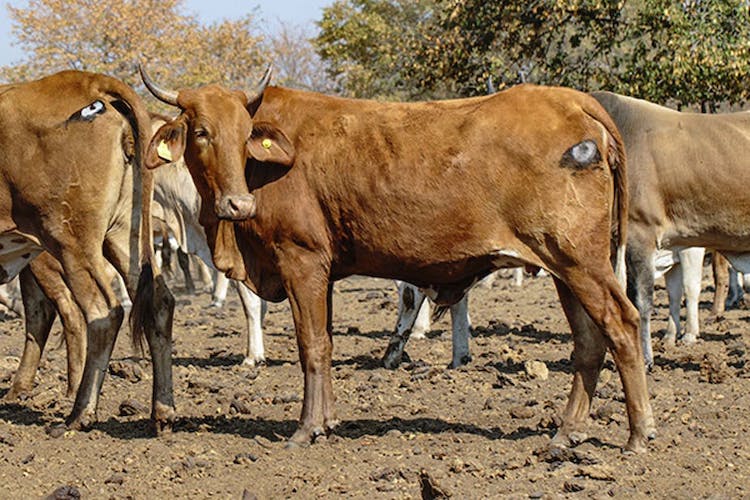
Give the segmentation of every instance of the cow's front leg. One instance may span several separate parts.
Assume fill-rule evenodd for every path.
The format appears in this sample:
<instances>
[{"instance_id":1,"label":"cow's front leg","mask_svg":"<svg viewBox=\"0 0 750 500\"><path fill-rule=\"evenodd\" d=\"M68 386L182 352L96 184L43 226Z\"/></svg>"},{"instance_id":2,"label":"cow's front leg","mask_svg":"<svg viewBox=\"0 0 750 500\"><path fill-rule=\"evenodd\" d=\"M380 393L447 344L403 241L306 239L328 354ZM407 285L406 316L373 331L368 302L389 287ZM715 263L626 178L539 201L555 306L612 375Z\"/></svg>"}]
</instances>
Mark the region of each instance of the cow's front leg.
<instances>
[{"instance_id":1,"label":"cow's front leg","mask_svg":"<svg viewBox=\"0 0 750 500\"><path fill-rule=\"evenodd\" d=\"M319 435L324 435L337 424L334 414L334 400L331 377L332 344L331 315L332 284L328 279L328 273L321 270L311 270L297 260L293 266L281 266L281 269L292 269L295 275L285 278L285 284L294 320L301 364L304 376L304 394L302 410L298 428L290 440L290 445L307 445Z\"/></svg>"},{"instance_id":2,"label":"cow's front leg","mask_svg":"<svg viewBox=\"0 0 750 500\"><path fill-rule=\"evenodd\" d=\"M250 291L247 286L237 281L232 280L233 285L236 289L240 298L246 319L248 336L246 354L242 365L253 367L261 364L265 364L265 357L262 326L262 321L267 309L267 303Z\"/></svg>"},{"instance_id":3,"label":"cow's front leg","mask_svg":"<svg viewBox=\"0 0 750 500\"><path fill-rule=\"evenodd\" d=\"M402 360L405 346L409 339L416 321L424 303L426 296L421 290L414 286L404 282L397 281L397 285L399 290L399 311L397 323L395 330L390 339L389 344L383 358L383 363L386 368L393 369L397 368L400 364Z\"/></svg>"}]
</instances>

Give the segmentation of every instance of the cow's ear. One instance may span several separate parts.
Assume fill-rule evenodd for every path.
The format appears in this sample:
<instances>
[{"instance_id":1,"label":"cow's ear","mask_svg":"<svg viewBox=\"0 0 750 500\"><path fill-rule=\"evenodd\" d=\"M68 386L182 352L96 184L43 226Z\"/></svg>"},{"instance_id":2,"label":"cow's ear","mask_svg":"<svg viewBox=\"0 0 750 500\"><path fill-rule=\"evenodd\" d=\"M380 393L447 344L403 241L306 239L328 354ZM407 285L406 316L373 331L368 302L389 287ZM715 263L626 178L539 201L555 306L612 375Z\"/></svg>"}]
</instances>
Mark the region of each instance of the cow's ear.
<instances>
[{"instance_id":1,"label":"cow's ear","mask_svg":"<svg viewBox=\"0 0 750 500\"><path fill-rule=\"evenodd\" d=\"M247 143L247 151L250 156L261 162L269 162L289 166L293 164L295 156L295 152L294 147L291 142L283 132L273 125L267 122L259 122L253 124L253 129L252 134Z\"/></svg>"},{"instance_id":2,"label":"cow's ear","mask_svg":"<svg viewBox=\"0 0 750 500\"><path fill-rule=\"evenodd\" d=\"M145 164L147 168L155 168L165 164L176 161L184 154L186 143L187 123L183 120L179 118L171 122L165 124L159 128L152 138L147 151Z\"/></svg>"}]
</instances>

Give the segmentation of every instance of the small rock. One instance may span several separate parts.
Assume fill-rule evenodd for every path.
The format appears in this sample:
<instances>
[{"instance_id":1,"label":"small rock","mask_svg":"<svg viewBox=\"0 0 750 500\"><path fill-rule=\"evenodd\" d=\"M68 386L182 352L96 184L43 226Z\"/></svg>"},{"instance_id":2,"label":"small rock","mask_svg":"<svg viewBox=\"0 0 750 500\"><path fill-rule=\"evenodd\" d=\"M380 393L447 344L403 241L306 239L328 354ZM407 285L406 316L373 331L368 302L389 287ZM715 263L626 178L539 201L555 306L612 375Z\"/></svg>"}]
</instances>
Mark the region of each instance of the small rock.
<instances>
[{"instance_id":1,"label":"small rock","mask_svg":"<svg viewBox=\"0 0 750 500\"><path fill-rule=\"evenodd\" d=\"M700 365L700 381L715 384L723 383L726 379L731 377L732 373L725 360L711 353L706 353Z\"/></svg>"},{"instance_id":2,"label":"small rock","mask_svg":"<svg viewBox=\"0 0 750 500\"><path fill-rule=\"evenodd\" d=\"M289 393L287 394L283 394L278 396L274 396L272 403L275 404L282 404L301 401L300 395L293 393Z\"/></svg>"},{"instance_id":3,"label":"small rock","mask_svg":"<svg viewBox=\"0 0 750 500\"><path fill-rule=\"evenodd\" d=\"M509 410L509 412L512 418L520 419L524 419L533 417L535 412L531 407L525 406L520 406L518 407L514 407Z\"/></svg>"},{"instance_id":4,"label":"small rock","mask_svg":"<svg viewBox=\"0 0 750 500\"><path fill-rule=\"evenodd\" d=\"M578 483L570 482L566 481L563 485L563 490L568 493L574 493L579 492L584 490L585 488L584 486Z\"/></svg>"},{"instance_id":5,"label":"small rock","mask_svg":"<svg viewBox=\"0 0 750 500\"><path fill-rule=\"evenodd\" d=\"M16 443L16 439L11 435L9 433L3 432L4 433L0 433L0 444L4 444L13 447Z\"/></svg>"},{"instance_id":6,"label":"small rock","mask_svg":"<svg viewBox=\"0 0 750 500\"><path fill-rule=\"evenodd\" d=\"M148 407L138 401L133 399L129 399L121 402L119 406L119 414L122 416L131 416L139 414L148 412Z\"/></svg>"},{"instance_id":7,"label":"small rock","mask_svg":"<svg viewBox=\"0 0 750 500\"><path fill-rule=\"evenodd\" d=\"M255 462L259 459L257 456L251 453L247 452L236 454L234 458L234 463L239 465L251 463Z\"/></svg>"},{"instance_id":8,"label":"small rock","mask_svg":"<svg viewBox=\"0 0 750 500\"><path fill-rule=\"evenodd\" d=\"M541 361L529 360L524 363L524 368L527 375L530 379L548 380L549 375L549 371L545 363Z\"/></svg>"},{"instance_id":9,"label":"small rock","mask_svg":"<svg viewBox=\"0 0 750 500\"><path fill-rule=\"evenodd\" d=\"M243 490L242 499L240 500L257 500L258 497L254 494L250 492L246 489Z\"/></svg>"},{"instance_id":10,"label":"small rock","mask_svg":"<svg viewBox=\"0 0 750 500\"><path fill-rule=\"evenodd\" d=\"M230 404L230 412L233 411L236 413L247 415L251 413L251 409L250 405L247 401L240 399L234 399Z\"/></svg>"},{"instance_id":11,"label":"small rock","mask_svg":"<svg viewBox=\"0 0 750 500\"><path fill-rule=\"evenodd\" d=\"M440 487L425 469L420 472L420 479L421 495L423 500L444 499L451 497L441 486Z\"/></svg>"},{"instance_id":12,"label":"small rock","mask_svg":"<svg viewBox=\"0 0 750 500\"><path fill-rule=\"evenodd\" d=\"M107 484L122 485L124 481L124 477L122 475L118 474L114 474L104 481L105 484Z\"/></svg>"},{"instance_id":13,"label":"small rock","mask_svg":"<svg viewBox=\"0 0 750 500\"><path fill-rule=\"evenodd\" d=\"M45 500L78 500L81 498L81 494L77 487L69 485L65 485L58 488L52 493L48 496L47 496Z\"/></svg>"},{"instance_id":14,"label":"small rock","mask_svg":"<svg viewBox=\"0 0 750 500\"><path fill-rule=\"evenodd\" d=\"M131 361L112 361L109 365L109 371L111 375L127 380L134 383L138 382L144 378L144 374L143 371L139 365Z\"/></svg>"}]
</instances>

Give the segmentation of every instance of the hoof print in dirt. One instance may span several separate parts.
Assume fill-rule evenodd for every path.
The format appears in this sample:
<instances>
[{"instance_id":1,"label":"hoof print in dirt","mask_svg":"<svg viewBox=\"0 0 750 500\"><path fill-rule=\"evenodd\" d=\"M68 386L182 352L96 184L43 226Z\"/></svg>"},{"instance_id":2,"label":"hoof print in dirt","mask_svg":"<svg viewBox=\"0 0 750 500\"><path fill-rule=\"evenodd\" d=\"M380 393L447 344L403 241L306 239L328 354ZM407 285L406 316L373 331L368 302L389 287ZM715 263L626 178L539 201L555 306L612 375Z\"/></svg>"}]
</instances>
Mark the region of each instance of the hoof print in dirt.
<instances>
[{"instance_id":1,"label":"hoof print in dirt","mask_svg":"<svg viewBox=\"0 0 750 500\"><path fill-rule=\"evenodd\" d=\"M81 494L77 487L69 485L65 485L58 488L45 498L45 500L78 500L81 498Z\"/></svg>"}]
</instances>

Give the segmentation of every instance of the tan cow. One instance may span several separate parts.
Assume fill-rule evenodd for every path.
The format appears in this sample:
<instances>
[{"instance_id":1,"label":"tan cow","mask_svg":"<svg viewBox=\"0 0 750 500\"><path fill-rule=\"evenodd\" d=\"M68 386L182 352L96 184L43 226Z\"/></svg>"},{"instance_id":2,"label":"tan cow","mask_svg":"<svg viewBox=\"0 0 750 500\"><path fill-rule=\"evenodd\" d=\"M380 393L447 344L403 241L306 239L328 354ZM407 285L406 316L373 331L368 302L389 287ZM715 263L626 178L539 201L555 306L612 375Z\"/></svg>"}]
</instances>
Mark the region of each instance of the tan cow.
<instances>
[{"instance_id":1,"label":"tan cow","mask_svg":"<svg viewBox=\"0 0 750 500\"><path fill-rule=\"evenodd\" d=\"M624 155L617 130L595 99L574 90L523 85L488 97L407 104L345 99L266 85L270 72L251 94L214 85L178 91L160 89L142 72L143 80L156 97L181 109L181 115L155 133L148 150L147 165L155 168L183 154L203 201L201 216L217 267L244 281L263 298L274 301L290 298L305 383L301 419L290 444L307 443L336 424L331 376L332 282L353 274L405 280L427 289L440 305L458 301L472 283L498 268L530 264L550 270L574 334L575 375L568 405L553 444L566 446L585 424L605 352L609 346L623 381L630 424L629 450L643 451L654 430L639 340L637 314L617 280L610 261L611 244L624 236L627 205Z\"/></svg>"},{"instance_id":2,"label":"tan cow","mask_svg":"<svg viewBox=\"0 0 750 500\"><path fill-rule=\"evenodd\" d=\"M631 167L629 171L630 200L627 260L628 292L641 313L641 332L645 362L650 367L653 363L650 328L650 318L652 313L655 258L657 250L681 250L687 247L705 247L718 250L741 272L750 272L750 263L745 252L750 251L750 199L743 188L750 182L750 157L743 152L750 151L750 112L713 115L679 112L641 100L606 92L594 92L594 96L609 113L622 133Z\"/></svg>"},{"instance_id":3,"label":"tan cow","mask_svg":"<svg viewBox=\"0 0 750 500\"><path fill-rule=\"evenodd\" d=\"M152 263L150 212L153 175L141 167L150 130L150 120L141 100L128 86L113 78L85 72L65 71L31 82L7 85L0 88L0 171L0 274L5 282L16 274L37 254L46 249L59 263L61 274L86 324L88 341L86 362L72 412L66 422L69 428L80 428L95 420L98 397L111 353L124 313L112 288L106 262L110 262L123 278L133 299L133 327L154 346L170 347L173 299ZM166 422L173 416L171 394L155 393L153 415L158 422ZM155 377L162 377L162 361L154 364Z\"/></svg>"}]
</instances>

